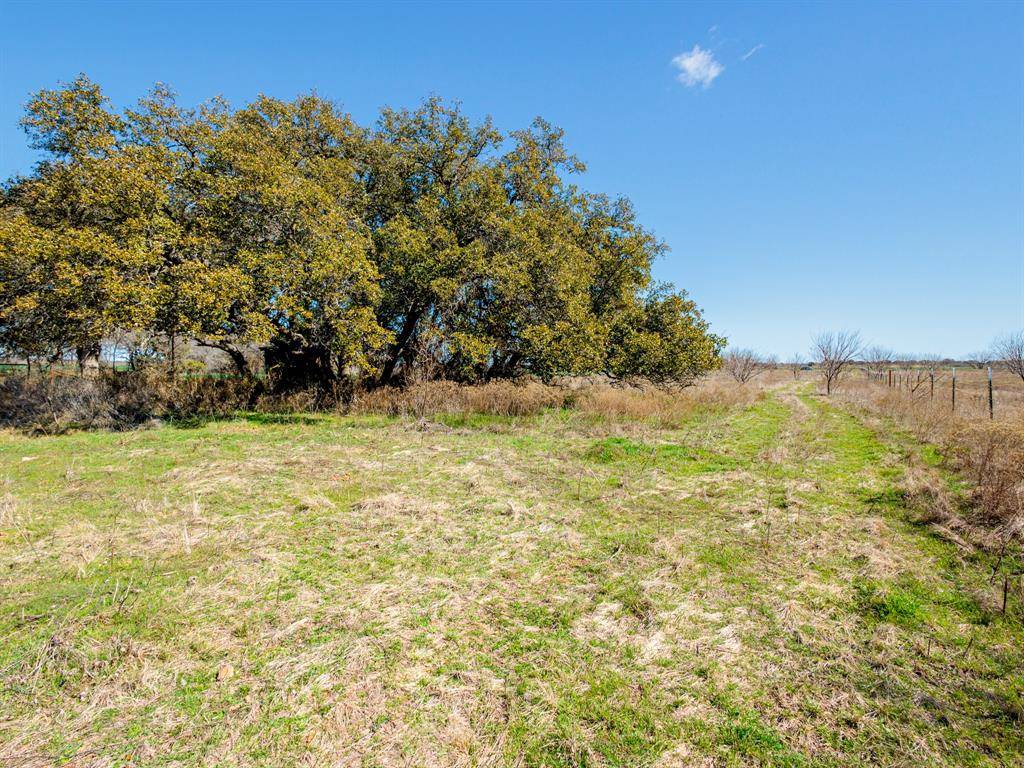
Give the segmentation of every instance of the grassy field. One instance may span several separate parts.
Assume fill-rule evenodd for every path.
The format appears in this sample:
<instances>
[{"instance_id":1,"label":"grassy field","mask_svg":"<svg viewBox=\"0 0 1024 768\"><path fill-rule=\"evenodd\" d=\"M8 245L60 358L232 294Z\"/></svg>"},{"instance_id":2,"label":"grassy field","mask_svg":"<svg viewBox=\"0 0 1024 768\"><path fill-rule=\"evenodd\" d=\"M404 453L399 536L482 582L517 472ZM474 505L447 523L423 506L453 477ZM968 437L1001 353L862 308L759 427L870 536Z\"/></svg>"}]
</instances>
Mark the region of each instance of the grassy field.
<instances>
[{"instance_id":1,"label":"grassy field","mask_svg":"<svg viewBox=\"0 0 1024 768\"><path fill-rule=\"evenodd\" d=\"M1022 569L1019 560L981 554L938 534L907 507L901 483L908 466L940 476L932 449L896 432L882 433L800 381L768 389L751 404L708 406L673 424L556 410L524 418L454 415L435 419L262 415L128 432L36 437L0 432L0 765L489 766L1012 766L1024 760L1024 614L1019 584L993 576Z\"/></svg>"}]
</instances>

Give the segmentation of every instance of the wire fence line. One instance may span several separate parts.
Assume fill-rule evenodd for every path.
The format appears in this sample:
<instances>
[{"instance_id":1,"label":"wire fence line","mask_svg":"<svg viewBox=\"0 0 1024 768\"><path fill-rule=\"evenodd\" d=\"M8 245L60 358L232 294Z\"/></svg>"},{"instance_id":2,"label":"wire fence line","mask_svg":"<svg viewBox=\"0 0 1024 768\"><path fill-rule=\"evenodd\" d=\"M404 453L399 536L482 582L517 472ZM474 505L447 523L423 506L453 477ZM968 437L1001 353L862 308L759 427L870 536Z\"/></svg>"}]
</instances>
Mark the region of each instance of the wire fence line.
<instances>
[{"instance_id":1,"label":"wire fence line","mask_svg":"<svg viewBox=\"0 0 1024 768\"><path fill-rule=\"evenodd\" d=\"M1016 413L1024 401L1024 389L1009 372L1000 371L992 366L982 368L951 365L947 366L923 368L900 368L890 367L865 370L868 379L878 385L919 400L945 401L951 413L968 417L986 416L991 421L1002 415Z\"/></svg>"}]
</instances>

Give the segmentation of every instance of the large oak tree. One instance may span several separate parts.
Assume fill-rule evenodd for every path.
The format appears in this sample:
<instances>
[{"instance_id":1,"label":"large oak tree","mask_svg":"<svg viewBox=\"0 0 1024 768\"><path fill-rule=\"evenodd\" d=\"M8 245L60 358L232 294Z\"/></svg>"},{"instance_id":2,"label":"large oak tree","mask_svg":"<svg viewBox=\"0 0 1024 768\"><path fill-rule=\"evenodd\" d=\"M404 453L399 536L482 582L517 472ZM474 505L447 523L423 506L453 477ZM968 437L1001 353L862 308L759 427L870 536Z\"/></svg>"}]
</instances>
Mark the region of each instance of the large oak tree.
<instances>
[{"instance_id":1,"label":"large oak tree","mask_svg":"<svg viewBox=\"0 0 1024 768\"><path fill-rule=\"evenodd\" d=\"M352 376L380 384L400 383L417 374L468 380L597 372L685 383L716 365L723 340L711 334L694 303L682 293L651 285L650 265L666 248L639 224L630 202L587 193L570 181L584 166L566 149L562 131L539 119L528 129L503 135L487 120L474 123L457 106L432 98L413 110L385 109L375 125L362 128L336 106L313 94L286 101L263 96L237 111L218 99L187 110L160 84L131 109L116 112L96 85L83 76L63 87L42 91L29 102L23 124L31 141L44 155L31 174L7 182L0 205L0 345L19 354L58 357L73 349L83 363L97 358L102 340L116 332L141 331L166 337L172 351L178 338L224 351L240 374L249 374L245 349L258 347L276 388L329 387Z\"/></svg>"}]
</instances>

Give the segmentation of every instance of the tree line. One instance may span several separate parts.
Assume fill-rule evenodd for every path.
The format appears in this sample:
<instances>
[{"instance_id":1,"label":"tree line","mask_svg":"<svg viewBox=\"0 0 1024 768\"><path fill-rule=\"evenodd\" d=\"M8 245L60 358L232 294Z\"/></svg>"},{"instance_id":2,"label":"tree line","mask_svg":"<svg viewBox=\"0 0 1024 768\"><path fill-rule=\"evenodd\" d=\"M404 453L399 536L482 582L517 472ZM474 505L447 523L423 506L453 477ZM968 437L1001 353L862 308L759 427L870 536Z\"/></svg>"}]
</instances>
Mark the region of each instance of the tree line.
<instances>
[{"instance_id":1,"label":"tree line","mask_svg":"<svg viewBox=\"0 0 1024 768\"><path fill-rule=\"evenodd\" d=\"M813 337L810 360L823 378L828 395L847 370L858 365L871 377L881 378L895 367L909 377L912 371L916 378L909 386L913 392L927 382L934 382L935 366L960 364L979 369L998 365L1024 382L1024 329L998 336L986 350L971 353L961 358L946 358L936 355L920 355L900 353L878 345L866 346L857 331L824 331ZM779 368L780 364L776 356L763 354L748 348L730 348L720 355L722 368L738 383L744 384L762 372ZM805 356L797 352L786 361L785 366L796 378L800 370L809 367Z\"/></svg>"},{"instance_id":2,"label":"tree line","mask_svg":"<svg viewBox=\"0 0 1024 768\"><path fill-rule=\"evenodd\" d=\"M667 248L640 225L629 201L586 192L569 180L585 167L565 146L563 132L539 117L528 129L502 133L488 119L474 122L457 106L432 97L414 109L383 109L372 126L361 126L336 105L313 94L286 101L264 96L237 110L216 98L192 109L179 106L171 89L159 84L130 109L115 110L98 85L83 77L32 96L20 123L42 157L31 173L5 182L0 200L0 343L7 354L53 360L73 353L83 365L98 359L103 339L115 333L138 332L221 350L239 374L250 374L246 350L257 347L277 389L329 386L354 377L370 384L400 384L415 374L472 382L519 376L596 373L685 384L717 365L725 340L715 335L686 292L652 281L651 265Z\"/></svg>"}]
</instances>

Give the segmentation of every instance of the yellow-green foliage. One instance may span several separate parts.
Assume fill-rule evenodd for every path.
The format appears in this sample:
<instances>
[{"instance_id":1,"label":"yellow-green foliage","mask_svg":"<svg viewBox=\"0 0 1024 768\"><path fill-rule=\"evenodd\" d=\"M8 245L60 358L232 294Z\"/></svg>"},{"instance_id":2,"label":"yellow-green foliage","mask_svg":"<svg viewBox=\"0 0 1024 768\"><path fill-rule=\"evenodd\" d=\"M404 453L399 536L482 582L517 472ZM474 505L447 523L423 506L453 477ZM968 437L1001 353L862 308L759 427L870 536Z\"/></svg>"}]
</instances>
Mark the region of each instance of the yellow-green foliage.
<instances>
[{"instance_id":1,"label":"yellow-green foliage","mask_svg":"<svg viewBox=\"0 0 1024 768\"><path fill-rule=\"evenodd\" d=\"M41 92L28 103L23 127L45 157L30 176L7 183L0 208L0 343L18 353L95 355L104 336L132 329L171 338L182 336L223 349L245 373L244 346L260 345L276 380L288 385L325 384L353 370L391 384L419 371L466 380L597 372L687 382L715 365L722 340L712 335L693 302L669 290L650 291L650 263L666 248L639 224L629 202L586 193L565 180L584 166L564 148L562 131L539 119L527 130L503 135L488 120L474 125L455 107L432 98L414 110L384 110L377 124L364 129L331 103L311 94L288 102L264 96L236 111L216 99L192 111L179 107L167 86L159 85L133 108L115 113L97 85L83 76L67 86Z\"/></svg>"}]
</instances>

